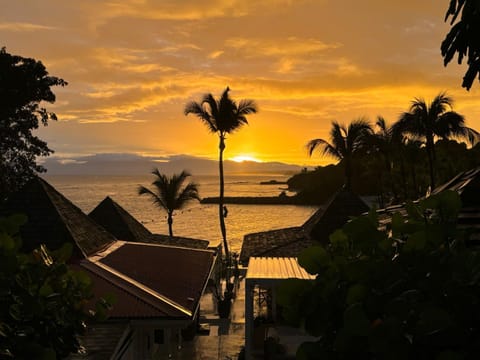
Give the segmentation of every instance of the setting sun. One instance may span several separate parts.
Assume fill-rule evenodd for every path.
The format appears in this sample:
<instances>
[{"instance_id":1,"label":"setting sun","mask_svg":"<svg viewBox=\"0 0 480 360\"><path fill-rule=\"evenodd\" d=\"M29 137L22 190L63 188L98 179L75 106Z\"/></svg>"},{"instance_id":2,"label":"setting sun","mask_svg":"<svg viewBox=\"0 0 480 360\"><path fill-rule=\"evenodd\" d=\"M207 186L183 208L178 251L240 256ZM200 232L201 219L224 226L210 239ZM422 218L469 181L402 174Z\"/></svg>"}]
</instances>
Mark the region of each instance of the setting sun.
<instances>
[{"instance_id":1,"label":"setting sun","mask_svg":"<svg viewBox=\"0 0 480 360\"><path fill-rule=\"evenodd\" d=\"M254 162L260 162L262 161L252 156L246 155L240 155L230 158L230 160L237 162L251 161Z\"/></svg>"}]
</instances>

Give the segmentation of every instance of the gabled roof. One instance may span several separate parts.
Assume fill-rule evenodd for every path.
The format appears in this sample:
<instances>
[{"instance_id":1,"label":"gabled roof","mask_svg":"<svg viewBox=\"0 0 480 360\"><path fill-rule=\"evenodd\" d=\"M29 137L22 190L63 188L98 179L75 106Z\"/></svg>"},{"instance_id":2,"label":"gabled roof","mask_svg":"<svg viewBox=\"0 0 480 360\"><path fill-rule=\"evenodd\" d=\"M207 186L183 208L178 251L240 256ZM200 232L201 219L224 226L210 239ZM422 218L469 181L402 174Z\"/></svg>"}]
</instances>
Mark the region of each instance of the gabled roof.
<instances>
[{"instance_id":1,"label":"gabled roof","mask_svg":"<svg viewBox=\"0 0 480 360\"><path fill-rule=\"evenodd\" d=\"M118 239L129 241L140 242L144 241L150 237L152 233L128 212L116 202L108 196L98 204L88 215L91 218L106 229Z\"/></svg>"},{"instance_id":2,"label":"gabled roof","mask_svg":"<svg viewBox=\"0 0 480 360\"><path fill-rule=\"evenodd\" d=\"M314 240L325 244L329 242L329 237L331 233L340 228L352 217L357 216L369 210L368 206L363 201L359 196L347 190L342 189L333 196L331 198L324 207L315 213L304 225L305 230L307 231Z\"/></svg>"},{"instance_id":3,"label":"gabled roof","mask_svg":"<svg viewBox=\"0 0 480 360\"><path fill-rule=\"evenodd\" d=\"M91 279L93 284L93 292L95 296L91 301L89 305L93 305L101 297L108 295L113 295L114 301L112 308L106 313L110 319L152 318L188 318L189 314L161 299L148 290L138 286L127 277L114 270L92 261L88 260L82 260L74 269L86 272Z\"/></svg>"},{"instance_id":4,"label":"gabled roof","mask_svg":"<svg viewBox=\"0 0 480 360\"><path fill-rule=\"evenodd\" d=\"M85 257L103 249L116 240L116 238L82 212L79 208L61 194L47 182L39 177L35 177L24 186L21 190L14 194L8 199L5 211L10 214L15 213L22 213L28 216L28 221L21 229L22 242L25 250L30 251L44 243L51 249L56 249L66 242L70 242L74 247L74 256L79 257Z\"/></svg>"},{"instance_id":5,"label":"gabled roof","mask_svg":"<svg viewBox=\"0 0 480 360\"><path fill-rule=\"evenodd\" d=\"M182 247L197 249L207 249L210 241L176 236L171 237L167 235L153 234L142 224L137 220L114 200L107 196L95 209L90 212L88 216L106 229L118 239L133 242L141 242Z\"/></svg>"},{"instance_id":6,"label":"gabled roof","mask_svg":"<svg viewBox=\"0 0 480 360\"><path fill-rule=\"evenodd\" d=\"M312 215L301 227L293 227L249 234L245 235L240 256L240 262L244 264L248 264L248 259L253 256L258 257L296 257L305 249L313 245L315 241L324 243L329 241L329 235L335 230L341 227L349 220L351 216L356 216L368 210L368 206L356 195L347 190L341 190L331 197L329 201Z\"/></svg>"},{"instance_id":7,"label":"gabled roof","mask_svg":"<svg viewBox=\"0 0 480 360\"><path fill-rule=\"evenodd\" d=\"M148 301L149 298L157 304L164 304L161 310L171 317L181 316L190 317L197 311L200 298L214 265L215 257L214 252L207 250L201 250L151 244L118 241L102 252L88 259L102 270L98 272L103 278L115 279L117 285L144 302L153 303ZM137 316L126 307L127 314L131 317ZM152 312L150 316L156 316Z\"/></svg>"}]
</instances>

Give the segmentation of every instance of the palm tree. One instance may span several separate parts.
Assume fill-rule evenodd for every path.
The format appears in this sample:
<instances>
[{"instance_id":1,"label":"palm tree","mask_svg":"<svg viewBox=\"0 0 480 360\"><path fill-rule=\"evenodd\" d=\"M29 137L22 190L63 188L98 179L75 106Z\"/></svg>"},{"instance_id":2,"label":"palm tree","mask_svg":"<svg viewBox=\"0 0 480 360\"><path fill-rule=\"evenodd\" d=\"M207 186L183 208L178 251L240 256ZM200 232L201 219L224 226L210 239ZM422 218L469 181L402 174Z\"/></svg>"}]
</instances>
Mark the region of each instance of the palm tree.
<instances>
[{"instance_id":1,"label":"palm tree","mask_svg":"<svg viewBox=\"0 0 480 360\"><path fill-rule=\"evenodd\" d=\"M152 201L161 208L165 209L167 211L167 215L169 230L169 235L173 237L173 232L172 228L173 222L173 214L175 210L182 209L190 200L200 200L198 193L198 189L196 184L192 182L183 187L182 186L186 179L190 174L183 170L179 175L175 174L171 177L161 174L157 168L151 172L157 177L152 184L155 188L155 192L143 186L139 186L138 193L140 195L146 194L150 196Z\"/></svg>"},{"instance_id":2,"label":"palm tree","mask_svg":"<svg viewBox=\"0 0 480 360\"><path fill-rule=\"evenodd\" d=\"M219 139L219 172L220 188L219 205L218 210L224 249L226 258L229 259L229 250L226 235L224 207L224 182L223 159L223 153L225 149L225 143L226 135L232 133L248 123L246 116L257 112L257 106L253 100L241 100L238 104L229 97L229 87L227 87L217 101L212 94L205 94L199 103L193 101L186 104L184 111L185 115L192 113L198 117L207 127L209 131L218 135Z\"/></svg>"},{"instance_id":3,"label":"palm tree","mask_svg":"<svg viewBox=\"0 0 480 360\"><path fill-rule=\"evenodd\" d=\"M323 139L313 139L306 144L309 155L311 156L315 149L319 149L324 156L329 156L344 162L345 168L345 186L349 191L351 188L352 166L353 156L364 148L368 136L372 134L372 129L368 121L362 117L351 122L347 127L336 122L332 122L332 127L330 131L330 142Z\"/></svg>"},{"instance_id":4,"label":"palm tree","mask_svg":"<svg viewBox=\"0 0 480 360\"><path fill-rule=\"evenodd\" d=\"M467 139L473 145L478 138L479 134L474 130L465 126L465 120L463 116L457 113L452 110L453 103L453 99L444 93L439 93L428 106L424 99L416 98L413 100L409 111L402 114L394 127L402 133L420 138L424 141L429 165L430 185L432 189L435 187L435 176L434 172L435 154L435 150L434 145L436 136L443 139L458 138Z\"/></svg>"}]
</instances>

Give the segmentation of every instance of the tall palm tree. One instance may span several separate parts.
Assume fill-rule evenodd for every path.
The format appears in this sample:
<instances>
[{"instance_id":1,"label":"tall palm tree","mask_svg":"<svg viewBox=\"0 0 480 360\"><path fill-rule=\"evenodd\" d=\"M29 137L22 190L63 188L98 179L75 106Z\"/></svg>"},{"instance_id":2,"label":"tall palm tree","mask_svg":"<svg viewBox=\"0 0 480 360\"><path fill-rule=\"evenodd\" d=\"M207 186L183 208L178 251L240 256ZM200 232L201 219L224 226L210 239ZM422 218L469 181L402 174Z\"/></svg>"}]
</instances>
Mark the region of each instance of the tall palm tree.
<instances>
[{"instance_id":1,"label":"tall palm tree","mask_svg":"<svg viewBox=\"0 0 480 360\"><path fill-rule=\"evenodd\" d=\"M444 93L439 93L428 106L424 99L415 98L412 102L409 112L403 113L398 121L394 126L402 133L420 138L424 141L429 165L430 185L432 189L435 187L435 175L434 171L435 155L435 150L434 145L436 137L444 139L457 138L467 139L473 145L478 138L479 134L474 130L465 126L465 120L463 116L453 111L453 99Z\"/></svg>"},{"instance_id":2,"label":"tall palm tree","mask_svg":"<svg viewBox=\"0 0 480 360\"><path fill-rule=\"evenodd\" d=\"M190 200L200 200L198 193L198 188L196 184L192 182L183 187L186 178L190 176L189 172L183 171L179 174L175 174L170 177L160 173L158 169L154 169L151 173L157 177L152 183L156 191L152 191L144 186L139 186L138 193L140 195L146 194L150 196L153 203L166 210L169 230L169 235L173 237L173 232L172 228L173 222L173 214L175 210L182 209Z\"/></svg>"},{"instance_id":3,"label":"tall palm tree","mask_svg":"<svg viewBox=\"0 0 480 360\"><path fill-rule=\"evenodd\" d=\"M218 100L214 98L212 94L205 94L200 103L193 101L186 104L184 111L185 115L192 113L198 117L207 127L209 131L218 135L219 139L219 169L220 191L218 211L225 255L229 260L229 250L226 235L224 205L224 181L223 158L223 153L225 149L225 143L226 135L232 133L248 123L246 116L257 112L257 107L254 101L248 99L242 100L237 104L234 100L229 97L229 87L227 87Z\"/></svg>"},{"instance_id":4,"label":"tall palm tree","mask_svg":"<svg viewBox=\"0 0 480 360\"><path fill-rule=\"evenodd\" d=\"M352 166L353 156L361 150L363 149L368 137L372 132L371 126L367 120L362 117L351 122L347 127L344 125L337 122L332 122L332 127L330 131L330 142L320 138L309 141L306 146L310 157L316 149L320 149L322 156L329 156L344 162L345 168L345 186L349 191L351 188Z\"/></svg>"}]
</instances>

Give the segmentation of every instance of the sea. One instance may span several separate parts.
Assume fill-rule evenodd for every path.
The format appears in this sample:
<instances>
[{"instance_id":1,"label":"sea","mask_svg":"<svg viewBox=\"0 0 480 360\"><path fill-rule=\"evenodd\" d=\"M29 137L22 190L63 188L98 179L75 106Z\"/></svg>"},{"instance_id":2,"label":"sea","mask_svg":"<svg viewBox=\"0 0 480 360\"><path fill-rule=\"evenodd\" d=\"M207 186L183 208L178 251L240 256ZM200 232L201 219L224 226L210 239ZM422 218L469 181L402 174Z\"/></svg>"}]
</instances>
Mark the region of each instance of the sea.
<instances>
[{"instance_id":1,"label":"sea","mask_svg":"<svg viewBox=\"0 0 480 360\"><path fill-rule=\"evenodd\" d=\"M62 175L44 175L43 177L61 193L87 214L95 208L108 195L132 215L153 233L168 234L168 225L165 211L154 205L147 195L138 196L138 187L142 185L154 189L151 184L154 180L153 176L146 175L132 176L122 176ZM283 205L249 205L227 204L228 214L226 220L227 239L231 250L240 253L243 238L246 234L302 225L318 208L313 206ZM218 204L201 204L194 200L183 209L176 211L173 218L173 232L175 236L189 237L208 240L212 246L221 243L221 235L218 216ZM289 196L294 194L287 192L287 185L281 184L260 185L261 182L276 180L282 182L288 179L288 175L261 175L244 174L225 176L225 196L277 196L284 190ZM200 198L218 196L219 190L218 176L195 176L188 179L198 184Z\"/></svg>"}]
</instances>

